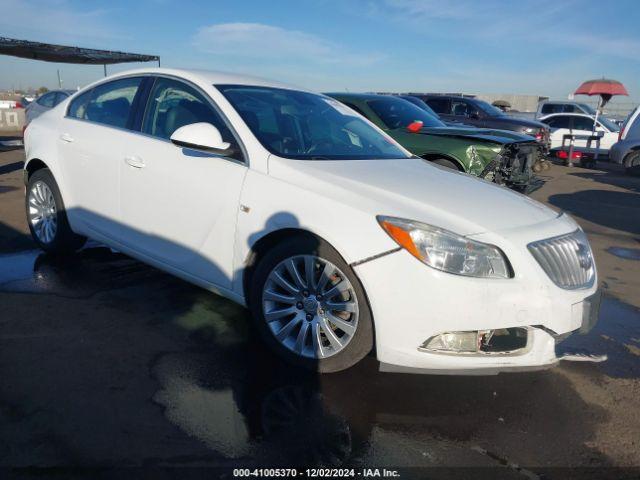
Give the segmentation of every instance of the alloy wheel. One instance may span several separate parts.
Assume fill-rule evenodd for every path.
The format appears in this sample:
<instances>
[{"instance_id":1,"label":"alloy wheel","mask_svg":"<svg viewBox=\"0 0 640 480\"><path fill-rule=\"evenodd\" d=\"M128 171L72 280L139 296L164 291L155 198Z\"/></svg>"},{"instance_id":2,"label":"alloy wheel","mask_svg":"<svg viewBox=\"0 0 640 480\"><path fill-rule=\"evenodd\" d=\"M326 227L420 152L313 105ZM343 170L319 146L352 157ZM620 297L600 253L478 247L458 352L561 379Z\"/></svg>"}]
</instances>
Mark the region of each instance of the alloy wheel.
<instances>
[{"instance_id":1,"label":"alloy wheel","mask_svg":"<svg viewBox=\"0 0 640 480\"><path fill-rule=\"evenodd\" d=\"M29 210L29 221L38 240L45 244L51 243L55 238L57 230L57 208L54 196L52 191L46 183L39 181L34 183L29 192L28 202Z\"/></svg>"},{"instance_id":2,"label":"alloy wheel","mask_svg":"<svg viewBox=\"0 0 640 480\"><path fill-rule=\"evenodd\" d=\"M262 306L264 318L277 341L293 352L303 357L319 359L330 357L343 350L355 335L358 322L358 301L352 284L343 272L331 262L313 255L297 255L286 259L275 266L268 276L263 288L262 297Z\"/></svg>"}]
</instances>

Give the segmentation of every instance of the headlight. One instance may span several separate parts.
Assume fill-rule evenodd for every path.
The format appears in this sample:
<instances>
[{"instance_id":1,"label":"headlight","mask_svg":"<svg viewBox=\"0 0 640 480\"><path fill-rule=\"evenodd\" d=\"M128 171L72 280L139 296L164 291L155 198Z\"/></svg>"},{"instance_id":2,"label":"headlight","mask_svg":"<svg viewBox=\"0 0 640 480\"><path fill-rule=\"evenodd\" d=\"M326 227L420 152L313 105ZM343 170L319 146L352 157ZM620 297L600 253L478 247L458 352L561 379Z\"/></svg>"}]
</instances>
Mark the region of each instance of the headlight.
<instances>
[{"instance_id":1,"label":"headlight","mask_svg":"<svg viewBox=\"0 0 640 480\"><path fill-rule=\"evenodd\" d=\"M491 278L511 278L511 272L504 254L495 246L475 241L446 230L431 226L420 222L385 216L377 216L378 221L384 230L403 248L424 263L435 269L454 274L476 277Z\"/></svg>"}]
</instances>

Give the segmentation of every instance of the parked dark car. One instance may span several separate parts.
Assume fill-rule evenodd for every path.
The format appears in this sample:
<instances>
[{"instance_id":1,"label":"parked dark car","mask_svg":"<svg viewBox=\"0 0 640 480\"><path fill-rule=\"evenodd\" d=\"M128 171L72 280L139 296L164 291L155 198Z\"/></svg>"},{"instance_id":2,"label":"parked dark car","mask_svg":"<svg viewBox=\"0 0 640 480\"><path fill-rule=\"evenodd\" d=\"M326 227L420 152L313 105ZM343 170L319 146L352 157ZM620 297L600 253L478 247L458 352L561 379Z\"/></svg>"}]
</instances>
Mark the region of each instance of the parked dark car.
<instances>
[{"instance_id":1,"label":"parked dark car","mask_svg":"<svg viewBox=\"0 0 640 480\"><path fill-rule=\"evenodd\" d=\"M478 99L458 96L413 94L427 103L440 117L445 122L456 121L479 127L514 131L535 137L538 142L548 148L549 136L549 128L541 122L519 118L507 115L499 109L484 101Z\"/></svg>"}]
</instances>

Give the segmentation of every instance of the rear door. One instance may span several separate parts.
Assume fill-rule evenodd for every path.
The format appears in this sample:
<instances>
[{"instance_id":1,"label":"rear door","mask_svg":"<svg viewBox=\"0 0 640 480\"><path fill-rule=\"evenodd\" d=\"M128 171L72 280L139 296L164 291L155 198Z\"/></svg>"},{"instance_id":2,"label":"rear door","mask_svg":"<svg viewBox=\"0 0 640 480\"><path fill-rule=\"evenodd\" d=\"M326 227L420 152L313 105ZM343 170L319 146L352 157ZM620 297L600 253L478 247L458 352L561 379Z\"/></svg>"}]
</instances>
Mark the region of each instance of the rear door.
<instances>
[{"instance_id":1,"label":"rear door","mask_svg":"<svg viewBox=\"0 0 640 480\"><path fill-rule=\"evenodd\" d=\"M550 132L551 149L562 147L563 135L569 135L571 131L571 127L570 116L566 115L557 115L541 120L541 121L549 126ZM566 146L568 147L569 143L567 141Z\"/></svg>"},{"instance_id":2,"label":"rear door","mask_svg":"<svg viewBox=\"0 0 640 480\"><path fill-rule=\"evenodd\" d=\"M61 121L58 140L59 156L69 197L66 204L71 221L80 221L85 225L88 233L95 232L109 238L117 239L119 228L119 167L127 146L137 137L129 128L133 103L144 77L127 77L103 83L75 98L68 107L67 114Z\"/></svg>"},{"instance_id":3,"label":"rear door","mask_svg":"<svg viewBox=\"0 0 640 480\"><path fill-rule=\"evenodd\" d=\"M149 94L140 134L120 152L119 164L120 180L120 210L123 221L123 242L133 249L197 279L226 288L231 288L233 250L240 193L247 169L246 158L237 136L212 100L196 86L174 78L158 76L155 80ZM176 146L169 140L174 131L182 126L206 121L219 129L225 142L229 142L237 153L232 158Z\"/></svg>"}]
</instances>

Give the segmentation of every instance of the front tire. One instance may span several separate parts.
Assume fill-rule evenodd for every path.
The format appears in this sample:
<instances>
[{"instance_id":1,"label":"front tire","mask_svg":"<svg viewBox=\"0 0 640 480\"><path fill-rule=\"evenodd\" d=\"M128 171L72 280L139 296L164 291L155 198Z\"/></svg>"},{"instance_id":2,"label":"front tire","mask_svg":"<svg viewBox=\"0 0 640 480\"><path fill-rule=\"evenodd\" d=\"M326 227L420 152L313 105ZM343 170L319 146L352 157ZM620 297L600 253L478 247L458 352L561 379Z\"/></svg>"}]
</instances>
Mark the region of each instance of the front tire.
<instances>
[{"instance_id":1,"label":"front tire","mask_svg":"<svg viewBox=\"0 0 640 480\"><path fill-rule=\"evenodd\" d=\"M37 171L30 176L25 197L25 205L28 225L33 239L40 248L49 253L61 254L74 252L84 245L86 238L75 234L71 229L69 225L63 201L57 184L49 169L45 168Z\"/></svg>"},{"instance_id":2,"label":"front tire","mask_svg":"<svg viewBox=\"0 0 640 480\"><path fill-rule=\"evenodd\" d=\"M301 236L284 241L265 254L259 262L253 277L249 299L252 316L257 328L268 345L274 352L293 364L319 372L334 372L346 369L354 365L367 355L373 348L373 332L372 317L364 291L356 275L336 251L326 242L311 236Z\"/></svg>"}]
</instances>

